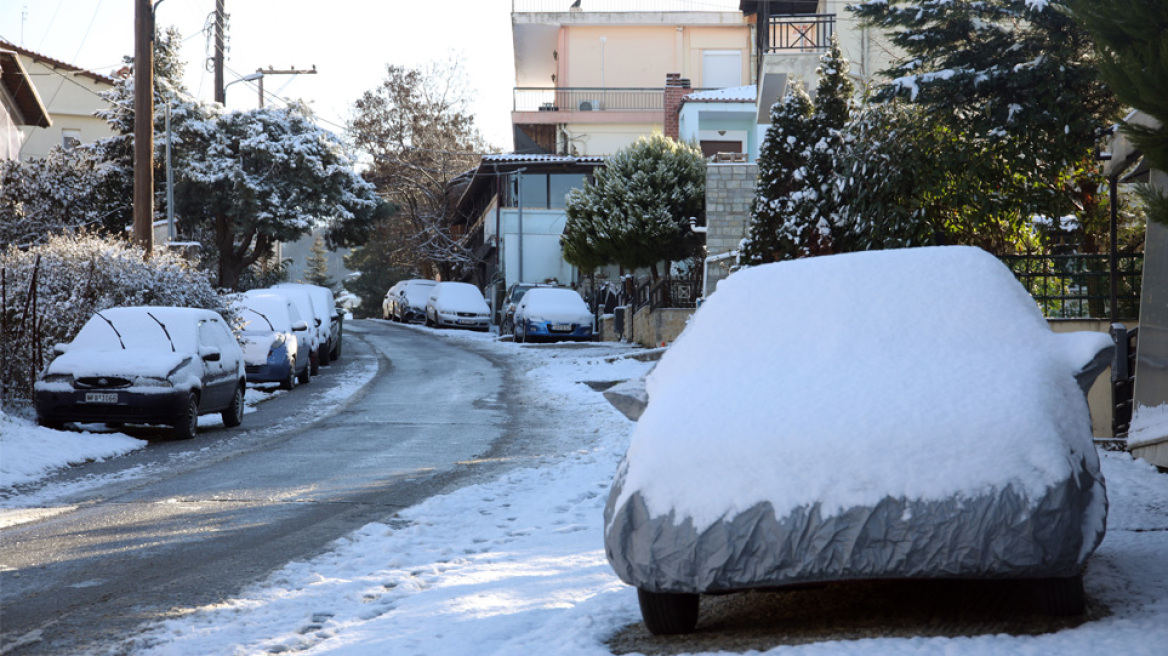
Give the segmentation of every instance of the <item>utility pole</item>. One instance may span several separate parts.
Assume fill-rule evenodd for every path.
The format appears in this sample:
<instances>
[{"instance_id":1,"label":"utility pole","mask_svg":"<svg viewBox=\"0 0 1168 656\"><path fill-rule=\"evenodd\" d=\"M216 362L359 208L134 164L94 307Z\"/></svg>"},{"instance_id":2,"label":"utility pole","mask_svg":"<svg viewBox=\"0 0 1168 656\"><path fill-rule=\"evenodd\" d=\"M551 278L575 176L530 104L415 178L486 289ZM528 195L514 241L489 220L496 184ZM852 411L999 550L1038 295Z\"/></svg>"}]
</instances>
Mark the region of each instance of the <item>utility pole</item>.
<instances>
[{"instance_id":1,"label":"utility pole","mask_svg":"<svg viewBox=\"0 0 1168 656\"><path fill-rule=\"evenodd\" d=\"M266 70L262 69L257 69L257 73L262 74L258 80L259 96L259 108L263 108L265 103L264 98L264 77L271 75L288 75L311 74L318 74L314 64L311 70L306 70L296 69L293 65L290 69L278 70L270 66Z\"/></svg>"},{"instance_id":2,"label":"utility pole","mask_svg":"<svg viewBox=\"0 0 1168 656\"><path fill-rule=\"evenodd\" d=\"M153 245L153 48L154 30L153 9L150 0L135 0L135 38L134 77L135 87L133 217L133 236L135 241L144 248L146 257L151 257Z\"/></svg>"},{"instance_id":3,"label":"utility pole","mask_svg":"<svg viewBox=\"0 0 1168 656\"><path fill-rule=\"evenodd\" d=\"M214 101L225 106L224 63L225 39L225 0L216 0L215 15L215 28L213 60L214 64Z\"/></svg>"}]
</instances>

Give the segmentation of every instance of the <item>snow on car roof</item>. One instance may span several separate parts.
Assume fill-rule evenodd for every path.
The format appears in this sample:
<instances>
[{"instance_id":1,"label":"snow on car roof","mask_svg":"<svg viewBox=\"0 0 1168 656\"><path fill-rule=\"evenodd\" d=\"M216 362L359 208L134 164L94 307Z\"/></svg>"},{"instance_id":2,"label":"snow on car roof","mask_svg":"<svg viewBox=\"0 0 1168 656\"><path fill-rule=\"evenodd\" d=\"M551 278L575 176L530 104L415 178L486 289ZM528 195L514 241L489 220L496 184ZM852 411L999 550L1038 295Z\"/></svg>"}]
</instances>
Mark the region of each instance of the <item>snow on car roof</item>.
<instances>
[{"instance_id":1,"label":"snow on car roof","mask_svg":"<svg viewBox=\"0 0 1168 656\"><path fill-rule=\"evenodd\" d=\"M762 502L770 502L780 516L798 507L818 503L825 514L878 502L887 496L933 500L1011 486L1033 497L1074 471L1082 453L1094 459L1089 413L1073 374L1110 341L1106 334L1053 334L1030 297L1005 266L979 248L943 247L824 256L745 269L721 282L647 380L650 401L635 430L628 453L628 475L621 501L639 489L655 515L676 511L677 523L690 516L699 530Z\"/></svg>"}]
</instances>

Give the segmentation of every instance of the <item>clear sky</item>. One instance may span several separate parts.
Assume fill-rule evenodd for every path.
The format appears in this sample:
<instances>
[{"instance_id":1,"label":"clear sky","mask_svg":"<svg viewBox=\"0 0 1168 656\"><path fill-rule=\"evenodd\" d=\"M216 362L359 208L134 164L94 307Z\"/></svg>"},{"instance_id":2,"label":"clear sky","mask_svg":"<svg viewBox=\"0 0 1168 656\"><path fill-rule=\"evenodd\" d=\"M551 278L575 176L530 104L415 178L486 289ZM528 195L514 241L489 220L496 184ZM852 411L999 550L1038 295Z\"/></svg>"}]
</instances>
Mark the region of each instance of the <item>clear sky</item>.
<instances>
[{"instance_id":1,"label":"clear sky","mask_svg":"<svg viewBox=\"0 0 1168 656\"><path fill-rule=\"evenodd\" d=\"M228 82L262 68L319 70L316 75L270 76L265 79L265 91L286 98L307 100L327 128L340 132L356 99L383 81L386 64L415 66L456 55L470 80L476 122L489 141L506 151L511 149L510 117L514 71L510 21L511 0L224 0L229 19L225 78ZM133 53L134 0L0 0L0 37L50 57L107 75L121 66L122 57ZM176 26L186 40L183 51L188 89L197 97L212 101L214 76L204 65L213 44L202 33L214 10L216 0L163 0L157 11L158 26ZM228 108L241 109L255 106L259 96L253 82L240 82L227 89Z\"/></svg>"}]
</instances>

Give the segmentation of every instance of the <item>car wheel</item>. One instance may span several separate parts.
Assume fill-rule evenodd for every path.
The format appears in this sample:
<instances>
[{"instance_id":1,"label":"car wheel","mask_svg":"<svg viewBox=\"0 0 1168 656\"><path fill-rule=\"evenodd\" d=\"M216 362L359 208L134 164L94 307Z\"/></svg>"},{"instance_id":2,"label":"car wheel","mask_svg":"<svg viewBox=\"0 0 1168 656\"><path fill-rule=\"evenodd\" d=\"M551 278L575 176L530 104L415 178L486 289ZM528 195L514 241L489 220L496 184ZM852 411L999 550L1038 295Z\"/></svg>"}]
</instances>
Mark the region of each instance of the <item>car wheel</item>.
<instances>
[{"instance_id":1,"label":"car wheel","mask_svg":"<svg viewBox=\"0 0 1168 656\"><path fill-rule=\"evenodd\" d=\"M327 342L319 347L318 360L321 366L328 365L330 361L330 351Z\"/></svg>"},{"instance_id":2,"label":"car wheel","mask_svg":"<svg viewBox=\"0 0 1168 656\"><path fill-rule=\"evenodd\" d=\"M309 364L304 367L303 371L299 374L297 378L299 384L305 385L309 383L311 379L311 365Z\"/></svg>"},{"instance_id":3,"label":"car wheel","mask_svg":"<svg viewBox=\"0 0 1168 656\"><path fill-rule=\"evenodd\" d=\"M427 327L434 327L434 323L432 322L428 313L426 313L424 321L424 325Z\"/></svg>"},{"instance_id":4,"label":"car wheel","mask_svg":"<svg viewBox=\"0 0 1168 656\"><path fill-rule=\"evenodd\" d=\"M688 593L655 593L638 588L638 599L644 623L648 631L655 635L683 634L692 632L696 627L699 614L700 595Z\"/></svg>"},{"instance_id":5,"label":"car wheel","mask_svg":"<svg viewBox=\"0 0 1168 656\"><path fill-rule=\"evenodd\" d=\"M310 352L310 363L309 368L313 376L319 375L319 368L320 364L318 355L316 351Z\"/></svg>"},{"instance_id":6,"label":"car wheel","mask_svg":"<svg viewBox=\"0 0 1168 656\"><path fill-rule=\"evenodd\" d=\"M235 427L241 425L244 412L244 405L245 387L241 385L236 388L231 403L226 409L221 412L222 421L226 427Z\"/></svg>"},{"instance_id":7,"label":"car wheel","mask_svg":"<svg viewBox=\"0 0 1168 656\"><path fill-rule=\"evenodd\" d=\"M189 393L187 401L187 406L185 410L177 419L174 426L173 437L179 440L184 440L193 438L197 432L197 428L199 412L199 401L198 396L194 393Z\"/></svg>"},{"instance_id":8,"label":"car wheel","mask_svg":"<svg viewBox=\"0 0 1168 656\"><path fill-rule=\"evenodd\" d=\"M1043 613L1054 616L1068 617L1082 615L1086 610L1086 600L1082 574L1070 577L1065 577L1038 579L1032 582L1038 608Z\"/></svg>"},{"instance_id":9,"label":"car wheel","mask_svg":"<svg viewBox=\"0 0 1168 656\"><path fill-rule=\"evenodd\" d=\"M297 379L295 372L295 363L292 359L288 364L288 373L284 380L280 382L280 388L286 390L291 390L296 387Z\"/></svg>"}]
</instances>

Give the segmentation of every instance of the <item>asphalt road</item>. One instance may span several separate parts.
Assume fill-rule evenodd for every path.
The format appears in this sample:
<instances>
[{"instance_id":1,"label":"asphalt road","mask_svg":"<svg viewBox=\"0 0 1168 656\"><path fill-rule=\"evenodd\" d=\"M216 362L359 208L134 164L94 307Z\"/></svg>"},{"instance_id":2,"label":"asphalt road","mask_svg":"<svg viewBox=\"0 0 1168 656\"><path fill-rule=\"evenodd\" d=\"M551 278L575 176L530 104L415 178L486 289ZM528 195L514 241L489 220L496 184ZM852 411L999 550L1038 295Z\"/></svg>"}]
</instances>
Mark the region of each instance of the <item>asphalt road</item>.
<instances>
[{"instance_id":1,"label":"asphalt road","mask_svg":"<svg viewBox=\"0 0 1168 656\"><path fill-rule=\"evenodd\" d=\"M193 441L169 442L166 429L132 428L126 432L151 442L147 448L124 457L73 468L24 492L46 503L28 513L34 519L0 530L0 655L66 654L113 650L131 638L140 622L160 619L227 598L285 563L322 553L332 541L372 521L391 521L395 512L431 496L480 479L540 453L541 435L550 433L539 417L525 415L522 390L508 361L421 332L374 320L348 323L343 356L309 385L260 404L238 429L203 428ZM328 391L356 367L377 367L373 381L348 399L331 401Z\"/></svg>"}]
</instances>

